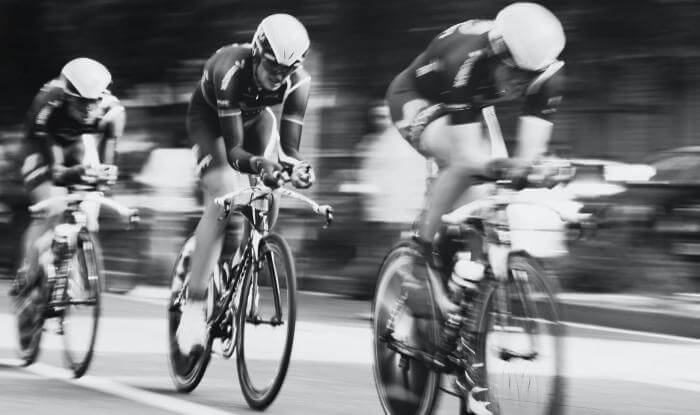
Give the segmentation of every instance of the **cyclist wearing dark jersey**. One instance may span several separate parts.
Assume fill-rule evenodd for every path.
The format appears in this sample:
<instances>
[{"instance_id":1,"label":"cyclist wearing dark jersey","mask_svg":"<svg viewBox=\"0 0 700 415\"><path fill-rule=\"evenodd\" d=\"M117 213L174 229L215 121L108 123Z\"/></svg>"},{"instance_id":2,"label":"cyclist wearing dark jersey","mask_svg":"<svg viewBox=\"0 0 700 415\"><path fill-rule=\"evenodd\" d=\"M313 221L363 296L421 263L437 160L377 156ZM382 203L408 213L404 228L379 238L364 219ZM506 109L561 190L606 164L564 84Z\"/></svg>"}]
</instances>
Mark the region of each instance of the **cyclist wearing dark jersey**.
<instances>
[{"instance_id":1,"label":"cyclist wearing dark jersey","mask_svg":"<svg viewBox=\"0 0 700 415\"><path fill-rule=\"evenodd\" d=\"M552 124L551 117L561 99L564 62L557 60L565 44L565 36L560 22L549 10L535 3L514 3L501 10L494 20L470 20L455 25L440 33L412 63L395 78L388 89L387 98L394 124L408 142L422 154L435 160L440 171L433 183L417 238L430 265L445 279L449 264L443 254L443 239L435 237L441 224L441 216L449 211L466 190L475 183L475 175L491 175L496 166L509 166L515 170L545 153L551 136ZM497 103L521 99L523 104L518 123L516 161L504 159L508 155L503 143L490 142L483 134L481 120L482 110ZM434 281L436 302L445 318L459 309L450 300L443 281ZM480 401L471 394L485 392L486 388L472 387L467 413L490 414L488 403ZM406 286L420 287L408 278Z\"/></svg>"},{"instance_id":2,"label":"cyclist wearing dark jersey","mask_svg":"<svg viewBox=\"0 0 700 415\"><path fill-rule=\"evenodd\" d=\"M34 203L64 193L67 185L93 182L98 177L104 177L105 172L97 170L102 163L113 166L115 159L116 140L122 135L125 123L125 110L116 97L107 89L112 80L110 72L100 63L88 58L77 58L67 63L63 68L59 77L46 83L35 97L26 116L24 127L25 137L22 143L23 162L21 171L25 187L29 194L30 203ZM38 264L38 254L45 251L50 241L47 231L52 230L56 216L64 210L59 208L42 218L34 218L23 236L23 249L20 269L12 293L16 294L24 284L35 280ZM116 179L116 171L111 169L106 173ZM87 146L85 140L91 140Z\"/></svg>"},{"instance_id":3,"label":"cyclist wearing dark jersey","mask_svg":"<svg viewBox=\"0 0 700 415\"><path fill-rule=\"evenodd\" d=\"M294 187L307 188L314 182L314 172L299 152L301 133L310 87L310 76L301 65L311 45L306 30L296 18L285 14L267 16L258 26L251 44L234 44L221 48L206 62L201 80L191 99L187 117L188 133L193 142L197 160L197 171L201 179L205 195L203 215L195 231L195 244L188 288L188 296L177 335L181 349L187 351L203 343L205 327L204 299L209 278L222 247L225 222L217 219L222 213L213 203L213 198L249 186L248 174L264 173L269 178L281 170L290 175Z\"/></svg>"}]
</instances>

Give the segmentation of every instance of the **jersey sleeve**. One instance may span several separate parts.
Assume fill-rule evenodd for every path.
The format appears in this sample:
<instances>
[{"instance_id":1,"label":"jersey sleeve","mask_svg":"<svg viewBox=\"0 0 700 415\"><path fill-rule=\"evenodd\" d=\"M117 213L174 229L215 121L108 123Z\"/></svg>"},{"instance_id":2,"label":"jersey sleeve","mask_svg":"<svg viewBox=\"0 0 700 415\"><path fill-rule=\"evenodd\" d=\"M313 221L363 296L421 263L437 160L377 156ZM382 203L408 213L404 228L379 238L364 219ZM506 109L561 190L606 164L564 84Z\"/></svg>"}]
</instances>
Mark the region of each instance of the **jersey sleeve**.
<instances>
[{"instance_id":1,"label":"jersey sleeve","mask_svg":"<svg viewBox=\"0 0 700 415\"><path fill-rule=\"evenodd\" d=\"M226 49L221 49L212 57L205 68L204 82L212 82L216 108L229 162L233 168L245 173L257 173L251 164L252 154L246 151L243 147L244 131L241 111L238 102L235 98L238 92L240 73L246 63L244 59L237 59L225 53Z\"/></svg>"},{"instance_id":2,"label":"jersey sleeve","mask_svg":"<svg viewBox=\"0 0 700 415\"><path fill-rule=\"evenodd\" d=\"M102 132L103 136L99 144L99 155L101 162L108 164L116 164L116 142L123 134L126 121L126 113L125 108L118 99L110 93L106 93L102 98L101 104L103 115L98 124L98 130Z\"/></svg>"},{"instance_id":3,"label":"jersey sleeve","mask_svg":"<svg viewBox=\"0 0 700 415\"><path fill-rule=\"evenodd\" d=\"M21 154L23 158L21 172L25 186L32 189L35 185L51 178L54 164L54 157L52 149L53 140L49 133L48 124L62 97L60 86L54 80L44 85L35 97L26 115L24 129L24 137Z\"/></svg>"},{"instance_id":4,"label":"jersey sleeve","mask_svg":"<svg viewBox=\"0 0 700 415\"><path fill-rule=\"evenodd\" d=\"M527 90L525 99L521 114L534 116L551 121L552 118L562 100L565 85L564 66L564 62L558 61L551 65L537 77L532 81Z\"/></svg>"},{"instance_id":5,"label":"jersey sleeve","mask_svg":"<svg viewBox=\"0 0 700 415\"><path fill-rule=\"evenodd\" d=\"M311 79L309 74L301 68L293 74L290 80L291 85L286 93L282 110L280 126L280 140L281 146L280 161L286 164L292 165L303 159L299 151L302 129L307 105L310 92Z\"/></svg>"}]
</instances>

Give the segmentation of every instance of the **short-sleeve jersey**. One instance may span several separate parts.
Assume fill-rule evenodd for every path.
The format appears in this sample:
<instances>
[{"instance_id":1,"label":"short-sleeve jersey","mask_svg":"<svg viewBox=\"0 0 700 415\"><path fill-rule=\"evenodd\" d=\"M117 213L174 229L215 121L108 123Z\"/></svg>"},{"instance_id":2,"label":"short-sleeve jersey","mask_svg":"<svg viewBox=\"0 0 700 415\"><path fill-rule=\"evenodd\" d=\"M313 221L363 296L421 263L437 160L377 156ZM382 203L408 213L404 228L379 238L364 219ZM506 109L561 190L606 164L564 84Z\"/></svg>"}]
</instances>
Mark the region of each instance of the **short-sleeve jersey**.
<instances>
[{"instance_id":1,"label":"short-sleeve jersey","mask_svg":"<svg viewBox=\"0 0 700 415\"><path fill-rule=\"evenodd\" d=\"M453 120L457 123L474 121L482 108L501 102L524 98L523 114L547 118L561 100L563 81L563 61L556 61L541 71L527 71L504 65L500 57L494 56L489 50L488 31L494 26L491 20L470 20L452 26L435 37L425 51L416 58L408 69L417 92L428 100L446 104L453 114Z\"/></svg>"}]
</instances>

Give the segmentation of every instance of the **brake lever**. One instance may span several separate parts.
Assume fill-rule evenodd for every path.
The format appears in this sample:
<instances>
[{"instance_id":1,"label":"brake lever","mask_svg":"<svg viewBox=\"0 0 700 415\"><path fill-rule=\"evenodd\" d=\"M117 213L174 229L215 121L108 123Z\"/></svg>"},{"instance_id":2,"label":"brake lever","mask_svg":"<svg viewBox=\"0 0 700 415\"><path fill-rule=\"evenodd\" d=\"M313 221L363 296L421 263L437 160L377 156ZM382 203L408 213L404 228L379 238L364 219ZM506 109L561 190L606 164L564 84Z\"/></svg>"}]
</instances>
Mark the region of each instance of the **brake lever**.
<instances>
[{"instance_id":1,"label":"brake lever","mask_svg":"<svg viewBox=\"0 0 700 415\"><path fill-rule=\"evenodd\" d=\"M323 226L323 230L327 228L332 224L333 220L333 210L331 206L327 205L323 206L326 218L325 223Z\"/></svg>"}]
</instances>

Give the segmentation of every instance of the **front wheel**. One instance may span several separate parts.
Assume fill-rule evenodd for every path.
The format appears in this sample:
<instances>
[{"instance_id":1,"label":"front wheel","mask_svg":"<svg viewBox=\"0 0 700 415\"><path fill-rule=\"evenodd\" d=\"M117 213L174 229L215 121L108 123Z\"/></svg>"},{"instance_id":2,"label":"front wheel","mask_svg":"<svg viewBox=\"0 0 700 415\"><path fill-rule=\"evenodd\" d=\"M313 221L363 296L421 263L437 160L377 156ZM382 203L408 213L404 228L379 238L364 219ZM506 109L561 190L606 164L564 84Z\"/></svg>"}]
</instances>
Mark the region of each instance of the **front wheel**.
<instances>
[{"instance_id":1,"label":"front wheel","mask_svg":"<svg viewBox=\"0 0 700 415\"><path fill-rule=\"evenodd\" d=\"M439 335L439 321L425 262L416 245L411 242L405 242L392 249L383 262L379 272L376 291L372 309L373 349L373 373L376 387L384 412L389 415L426 415L431 413L436 402L440 383L440 374L426 365L422 355L433 356Z\"/></svg>"},{"instance_id":2,"label":"front wheel","mask_svg":"<svg viewBox=\"0 0 700 415\"><path fill-rule=\"evenodd\" d=\"M495 283L485 294L479 325L476 362L484 364L476 375L478 383L487 388L489 409L495 415L523 414L542 414L553 415L563 412L564 379L562 375L564 330L556 297L555 280L549 280L544 270L534 258L516 255L510 258L508 281Z\"/></svg>"},{"instance_id":3,"label":"front wheel","mask_svg":"<svg viewBox=\"0 0 700 415\"><path fill-rule=\"evenodd\" d=\"M191 236L184 244L176 260L172 271L170 289L171 293L168 303L167 317L168 323L168 356L170 375L177 391L185 393L190 392L198 386L205 372L211 357L212 337L208 334L204 349L197 349L188 354L184 354L180 349L176 334L182 314L181 307L185 303L186 293L185 280L190 271L192 256L195 244L194 236Z\"/></svg>"},{"instance_id":4,"label":"front wheel","mask_svg":"<svg viewBox=\"0 0 700 415\"><path fill-rule=\"evenodd\" d=\"M19 343L18 357L23 361L24 365L30 365L36 361L40 352L40 346L45 318L44 313L48 299L45 286L43 272L37 283L18 296L14 306L17 322L18 337Z\"/></svg>"},{"instance_id":5,"label":"front wheel","mask_svg":"<svg viewBox=\"0 0 700 415\"><path fill-rule=\"evenodd\" d=\"M259 245L258 259L244 281L238 316L237 362L238 376L243 394L250 407L260 410L265 409L273 402L280 390L286 375L290 360L294 338L296 318L296 277L295 266L291 250L283 238L275 234L269 234L263 237Z\"/></svg>"},{"instance_id":6,"label":"front wheel","mask_svg":"<svg viewBox=\"0 0 700 415\"><path fill-rule=\"evenodd\" d=\"M66 305L61 318L61 326L63 330L64 352L64 359L69 369L73 371L75 377L81 377L87 370L93 357L100 314L100 274L98 254L90 234L82 231L78 236L78 245L76 253L69 262L65 300Z\"/></svg>"}]
</instances>

